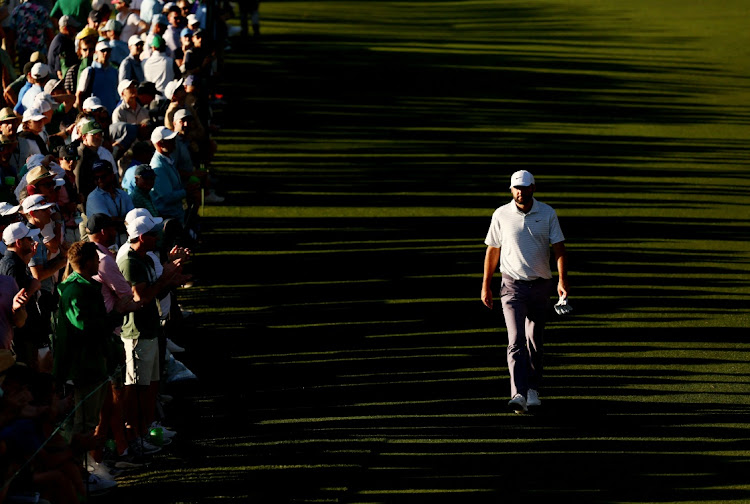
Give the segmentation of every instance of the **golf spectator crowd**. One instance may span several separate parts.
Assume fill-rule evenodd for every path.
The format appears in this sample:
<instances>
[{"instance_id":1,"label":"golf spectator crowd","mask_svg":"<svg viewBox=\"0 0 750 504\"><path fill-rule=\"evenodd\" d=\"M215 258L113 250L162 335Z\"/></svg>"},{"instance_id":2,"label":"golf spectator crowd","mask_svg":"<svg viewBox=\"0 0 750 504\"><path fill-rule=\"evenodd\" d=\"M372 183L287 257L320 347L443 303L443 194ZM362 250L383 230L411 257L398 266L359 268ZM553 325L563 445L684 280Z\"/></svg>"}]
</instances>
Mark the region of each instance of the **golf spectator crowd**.
<instances>
[{"instance_id":1,"label":"golf spectator crowd","mask_svg":"<svg viewBox=\"0 0 750 504\"><path fill-rule=\"evenodd\" d=\"M192 283L191 273L200 241L200 207L222 203L210 165L216 151L214 111L223 103L217 97L226 37L225 9L206 0L37 0L6 0L1 3L0 96L0 422L0 501L76 503L87 496L113 490L119 472L140 467L172 440L176 433L164 426L165 384L179 346L182 323L190 312L179 307L178 291Z\"/></svg>"}]
</instances>

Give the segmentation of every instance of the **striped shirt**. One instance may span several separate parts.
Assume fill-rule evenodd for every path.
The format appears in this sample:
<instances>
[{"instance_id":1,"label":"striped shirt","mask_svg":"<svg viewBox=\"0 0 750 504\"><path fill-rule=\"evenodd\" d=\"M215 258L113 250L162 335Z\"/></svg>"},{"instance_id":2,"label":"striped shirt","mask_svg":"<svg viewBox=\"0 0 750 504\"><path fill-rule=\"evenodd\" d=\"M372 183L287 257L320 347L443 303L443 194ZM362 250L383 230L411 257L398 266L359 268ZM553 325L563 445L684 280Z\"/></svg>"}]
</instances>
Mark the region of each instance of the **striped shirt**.
<instances>
[{"instance_id":1,"label":"striped shirt","mask_svg":"<svg viewBox=\"0 0 750 504\"><path fill-rule=\"evenodd\" d=\"M560 227L556 213L552 207L534 199L532 208L526 215L517 207L514 200L500 207L493 214L490 227L485 240L486 245L500 249L500 271L514 279L530 281L540 278L551 279L552 275L550 267L550 245L561 242L565 239Z\"/></svg>"}]
</instances>

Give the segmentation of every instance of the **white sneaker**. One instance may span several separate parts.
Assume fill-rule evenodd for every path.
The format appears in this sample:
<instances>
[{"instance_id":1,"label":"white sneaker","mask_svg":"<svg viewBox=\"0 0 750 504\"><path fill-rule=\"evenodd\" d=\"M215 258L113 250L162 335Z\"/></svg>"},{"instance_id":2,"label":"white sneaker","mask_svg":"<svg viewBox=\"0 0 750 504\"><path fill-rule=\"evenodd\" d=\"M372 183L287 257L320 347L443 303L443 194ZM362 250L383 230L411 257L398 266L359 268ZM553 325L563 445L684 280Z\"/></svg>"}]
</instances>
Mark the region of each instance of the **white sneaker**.
<instances>
[{"instance_id":1,"label":"white sneaker","mask_svg":"<svg viewBox=\"0 0 750 504\"><path fill-rule=\"evenodd\" d=\"M170 440L177 434L176 431L171 430L165 427L158 422L156 421L151 424L151 429L157 428L161 428L162 430L162 435L163 439L168 440Z\"/></svg>"},{"instance_id":2,"label":"white sneaker","mask_svg":"<svg viewBox=\"0 0 750 504\"><path fill-rule=\"evenodd\" d=\"M221 203L225 201L225 198L220 196L214 192L210 192L204 197L204 201L208 203Z\"/></svg>"},{"instance_id":3,"label":"white sneaker","mask_svg":"<svg viewBox=\"0 0 750 504\"><path fill-rule=\"evenodd\" d=\"M539 395L537 391L533 389L528 389L527 394L527 407L534 407L541 406L541 400L539 399Z\"/></svg>"},{"instance_id":4,"label":"white sneaker","mask_svg":"<svg viewBox=\"0 0 750 504\"><path fill-rule=\"evenodd\" d=\"M515 413L519 414L524 413L528 411L526 399L520 394L516 394L509 402L508 405Z\"/></svg>"},{"instance_id":5,"label":"white sneaker","mask_svg":"<svg viewBox=\"0 0 750 504\"><path fill-rule=\"evenodd\" d=\"M86 486L90 495L100 495L109 491L117 486L117 481L104 479L100 477L95 474L89 474Z\"/></svg>"}]
</instances>

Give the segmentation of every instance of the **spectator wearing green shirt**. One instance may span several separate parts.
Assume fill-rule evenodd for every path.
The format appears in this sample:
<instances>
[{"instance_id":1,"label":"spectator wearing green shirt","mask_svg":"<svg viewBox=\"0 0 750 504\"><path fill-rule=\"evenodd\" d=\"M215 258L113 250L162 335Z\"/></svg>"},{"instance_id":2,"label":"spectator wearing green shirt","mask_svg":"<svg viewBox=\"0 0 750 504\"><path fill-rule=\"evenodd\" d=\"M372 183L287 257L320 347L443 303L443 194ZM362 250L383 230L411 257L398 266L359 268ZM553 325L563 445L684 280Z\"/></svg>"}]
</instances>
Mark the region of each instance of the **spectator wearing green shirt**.
<instances>
[{"instance_id":1,"label":"spectator wearing green shirt","mask_svg":"<svg viewBox=\"0 0 750 504\"><path fill-rule=\"evenodd\" d=\"M102 293L102 286L92 278L98 273L99 264L98 247L94 242L75 242L68 251L68 260L73 271L58 287L59 297L58 322L53 340L53 374L61 384L71 379L74 385L75 404L83 403L76 411L73 426L73 433L93 433L99 421L99 415L108 388L102 385L107 381L107 359L112 331L122 322L122 303L117 303L112 313L107 312Z\"/></svg>"}]
</instances>

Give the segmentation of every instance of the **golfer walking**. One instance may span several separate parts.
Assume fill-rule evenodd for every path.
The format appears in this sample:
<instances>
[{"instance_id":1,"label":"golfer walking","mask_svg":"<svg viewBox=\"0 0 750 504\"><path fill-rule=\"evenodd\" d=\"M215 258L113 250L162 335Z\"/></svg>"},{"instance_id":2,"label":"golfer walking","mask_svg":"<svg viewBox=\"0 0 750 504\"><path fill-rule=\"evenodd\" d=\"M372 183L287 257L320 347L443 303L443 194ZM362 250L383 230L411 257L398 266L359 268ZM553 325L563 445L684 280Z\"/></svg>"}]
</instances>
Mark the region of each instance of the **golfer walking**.
<instances>
[{"instance_id":1,"label":"golfer walking","mask_svg":"<svg viewBox=\"0 0 750 504\"><path fill-rule=\"evenodd\" d=\"M559 278L557 290L560 297L567 297L566 255L563 236L556 213L552 207L535 199L535 179L529 171L521 170L512 174L510 188L513 200L498 208L493 214L490 227L485 241L487 245L481 299L488 308L493 309L492 278L499 265L502 276L500 296L508 337L507 359L511 383L511 399L508 406L517 413L526 412L528 406L540 406L539 393L543 370L543 333L553 287L552 273L550 267L550 244L554 252Z\"/></svg>"}]
</instances>

